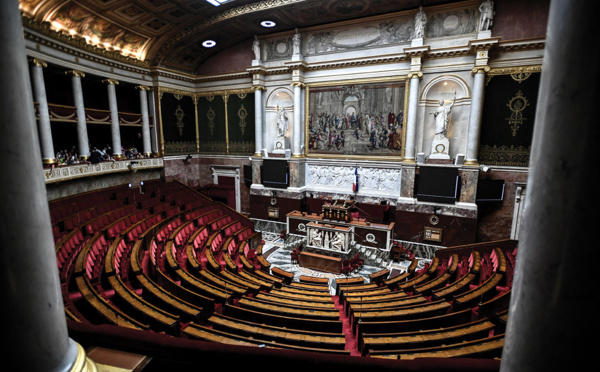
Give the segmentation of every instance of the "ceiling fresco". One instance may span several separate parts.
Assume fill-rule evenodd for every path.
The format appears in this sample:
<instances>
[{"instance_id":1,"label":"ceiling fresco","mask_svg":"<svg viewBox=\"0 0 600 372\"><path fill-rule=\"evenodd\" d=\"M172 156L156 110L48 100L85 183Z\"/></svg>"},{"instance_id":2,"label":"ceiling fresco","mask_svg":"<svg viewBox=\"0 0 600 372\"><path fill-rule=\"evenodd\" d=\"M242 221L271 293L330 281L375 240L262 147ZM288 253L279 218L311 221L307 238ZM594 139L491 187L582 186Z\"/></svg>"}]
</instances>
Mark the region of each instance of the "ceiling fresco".
<instances>
[{"instance_id":1,"label":"ceiling fresco","mask_svg":"<svg viewBox=\"0 0 600 372\"><path fill-rule=\"evenodd\" d=\"M21 13L30 23L48 25L52 32L66 36L74 40L83 40L94 47L155 66L161 66L194 74L205 61L217 53L238 44L251 40L255 37L341 21L407 10L415 10L421 5L425 7L455 2L443 0L234 0L215 6L204 0L20 0ZM261 22L266 20L273 21L277 26L270 28L261 27ZM201 44L206 40L215 40L216 46L207 49Z\"/></svg>"}]
</instances>

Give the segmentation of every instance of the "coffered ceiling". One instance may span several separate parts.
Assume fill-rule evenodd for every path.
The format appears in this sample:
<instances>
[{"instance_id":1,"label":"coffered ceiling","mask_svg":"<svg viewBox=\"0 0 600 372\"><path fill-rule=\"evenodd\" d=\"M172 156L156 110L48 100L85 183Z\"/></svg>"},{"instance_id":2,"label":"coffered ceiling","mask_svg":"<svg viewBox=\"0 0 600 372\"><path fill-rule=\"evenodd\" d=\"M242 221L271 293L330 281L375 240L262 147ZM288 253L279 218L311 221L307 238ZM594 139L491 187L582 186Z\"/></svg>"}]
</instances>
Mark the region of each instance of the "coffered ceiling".
<instances>
[{"instance_id":1,"label":"coffered ceiling","mask_svg":"<svg viewBox=\"0 0 600 372\"><path fill-rule=\"evenodd\" d=\"M195 73L204 61L220 51L263 35L393 12L416 9L421 5L425 7L454 2L446 0L234 0L215 6L204 0L19 0L22 13L30 24L49 25L50 33L71 40L85 39L86 44L91 44L95 49L108 51L156 66L162 66L191 73ZM208 48L202 45L207 39L217 42L214 47ZM273 21L276 25L270 28L261 26L261 21Z\"/></svg>"}]
</instances>

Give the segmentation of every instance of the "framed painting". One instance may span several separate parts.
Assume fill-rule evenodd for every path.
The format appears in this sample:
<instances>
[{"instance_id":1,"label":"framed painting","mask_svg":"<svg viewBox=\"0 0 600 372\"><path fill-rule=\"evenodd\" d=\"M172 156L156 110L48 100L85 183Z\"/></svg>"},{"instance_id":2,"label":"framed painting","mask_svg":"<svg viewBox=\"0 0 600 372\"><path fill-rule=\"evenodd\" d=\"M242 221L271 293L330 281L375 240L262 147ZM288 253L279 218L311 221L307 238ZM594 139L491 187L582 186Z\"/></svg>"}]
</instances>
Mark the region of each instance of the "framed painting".
<instances>
[{"instance_id":1,"label":"framed painting","mask_svg":"<svg viewBox=\"0 0 600 372\"><path fill-rule=\"evenodd\" d=\"M394 80L363 80L307 84L306 92L305 133L305 154L309 156L346 158L359 157L385 157L402 158L405 139L405 116L407 101L407 86L406 79L395 78Z\"/></svg>"}]
</instances>

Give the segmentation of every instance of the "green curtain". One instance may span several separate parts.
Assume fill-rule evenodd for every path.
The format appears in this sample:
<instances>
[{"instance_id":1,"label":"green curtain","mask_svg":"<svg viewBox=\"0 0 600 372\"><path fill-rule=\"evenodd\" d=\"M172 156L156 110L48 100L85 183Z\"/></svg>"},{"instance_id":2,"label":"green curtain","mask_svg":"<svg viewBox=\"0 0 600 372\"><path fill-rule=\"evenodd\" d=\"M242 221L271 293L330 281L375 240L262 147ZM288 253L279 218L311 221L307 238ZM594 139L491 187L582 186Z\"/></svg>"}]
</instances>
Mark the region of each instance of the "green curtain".
<instances>
[{"instance_id":1,"label":"green curtain","mask_svg":"<svg viewBox=\"0 0 600 372\"><path fill-rule=\"evenodd\" d=\"M228 150L230 154L252 155L255 150L255 130L254 119L255 115L254 104L254 93L242 93L238 94L233 94L229 95L227 107L228 117L228 135L229 143Z\"/></svg>"},{"instance_id":2,"label":"green curtain","mask_svg":"<svg viewBox=\"0 0 600 372\"><path fill-rule=\"evenodd\" d=\"M482 120L482 127L480 140L479 159L480 163L494 165L528 166L532 140L540 77L540 72L528 72L516 71L512 73L500 74L490 74L488 83L485 89L485 96Z\"/></svg>"},{"instance_id":3,"label":"green curtain","mask_svg":"<svg viewBox=\"0 0 600 372\"><path fill-rule=\"evenodd\" d=\"M165 149L165 155L173 155L197 153L196 136L195 104L192 96L186 96L181 94L169 93L164 92L160 101Z\"/></svg>"}]
</instances>

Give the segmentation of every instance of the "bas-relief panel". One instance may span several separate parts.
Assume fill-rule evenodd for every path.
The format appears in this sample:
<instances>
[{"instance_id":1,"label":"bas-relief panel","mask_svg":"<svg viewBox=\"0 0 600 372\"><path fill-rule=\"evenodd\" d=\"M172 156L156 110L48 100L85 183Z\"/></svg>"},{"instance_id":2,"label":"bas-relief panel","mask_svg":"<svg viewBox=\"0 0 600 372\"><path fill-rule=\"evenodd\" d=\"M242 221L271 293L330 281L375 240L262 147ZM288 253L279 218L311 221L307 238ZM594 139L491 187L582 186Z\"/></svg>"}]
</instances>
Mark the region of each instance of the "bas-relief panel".
<instances>
[{"instance_id":1,"label":"bas-relief panel","mask_svg":"<svg viewBox=\"0 0 600 372\"><path fill-rule=\"evenodd\" d=\"M351 51L357 49L410 43L414 29L414 23L413 16L408 14L397 19L391 19L353 26L310 32L302 35L302 41L301 50L303 55L308 56L317 55L322 53L333 52ZM452 9L431 13L427 12L427 24L425 30L425 38L435 38L467 34L476 32L480 12L474 7L470 9ZM267 59L273 59L291 56L291 37L266 42L266 49Z\"/></svg>"},{"instance_id":2,"label":"bas-relief panel","mask_svg":"<svg viewBox=\"0 0 600 372\"><path fill-rule=\"evenodd\" d=\"M380 194L398 196L400 189L401 169L391 169L326 165L307 165L306 182L306 187L327 191L325 190L347 193Z\"/></svg>"}]
</instances>

